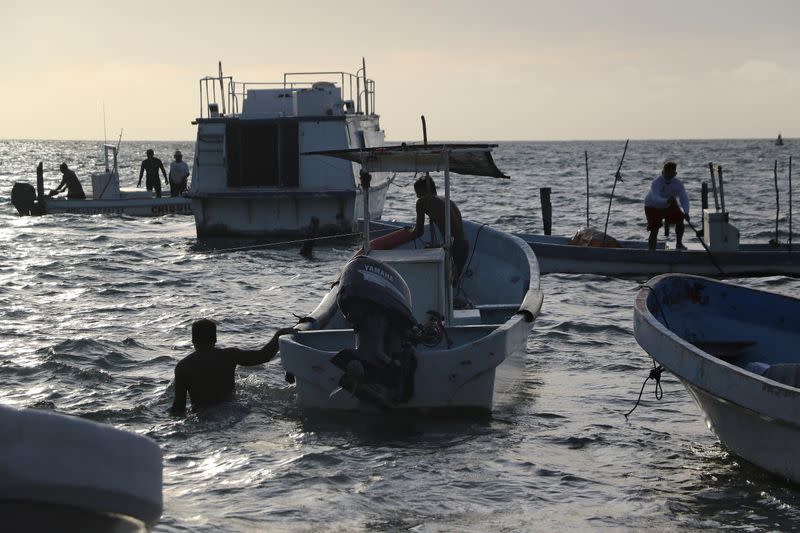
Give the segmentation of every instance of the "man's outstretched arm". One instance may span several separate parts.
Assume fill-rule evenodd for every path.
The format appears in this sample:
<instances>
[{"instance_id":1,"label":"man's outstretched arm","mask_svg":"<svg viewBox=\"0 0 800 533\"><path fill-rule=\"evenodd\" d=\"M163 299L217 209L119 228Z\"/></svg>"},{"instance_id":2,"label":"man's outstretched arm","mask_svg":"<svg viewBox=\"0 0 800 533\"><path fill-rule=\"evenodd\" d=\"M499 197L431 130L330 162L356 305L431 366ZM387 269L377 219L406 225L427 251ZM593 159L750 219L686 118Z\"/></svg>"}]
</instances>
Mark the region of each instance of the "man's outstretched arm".
<instances>
[{"instance_id":1,"label":"man's outstretched arm","mask_svg":"<svg viewBox=\"0 0 800 533\"><path fill-rule=\"evenodd\" d=\"M277 331L269 342L261 350L252 350L230 349L237 365L252 366L265 363L273 359L278 352L279 346L279 337L285 334L292 333L295 331L293 327L289 328L283 328Z\"/></svg>"}]
</instances>

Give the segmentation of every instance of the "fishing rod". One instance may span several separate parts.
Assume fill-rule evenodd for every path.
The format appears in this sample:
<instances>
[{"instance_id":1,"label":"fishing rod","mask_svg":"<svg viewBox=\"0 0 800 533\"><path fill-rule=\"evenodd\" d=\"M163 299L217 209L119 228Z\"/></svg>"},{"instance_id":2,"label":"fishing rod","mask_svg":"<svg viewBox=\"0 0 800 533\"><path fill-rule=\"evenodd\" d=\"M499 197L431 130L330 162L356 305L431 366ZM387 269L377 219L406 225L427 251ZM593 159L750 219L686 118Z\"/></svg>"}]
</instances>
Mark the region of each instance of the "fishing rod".
<instances>
[{"instance_id":1,"label":"fishing rod","mask_svg":"<svg viewBox=\"0 0 800 533\"><path fill-rule=\"evenodd\" d=\"M602 246L605 246L608 222L609 222L611 207L617 182L618 181L622 181L621 170L627 150L629 142L629 138L625 144L623 152L618 168L617 172L615 174L615 179L612 188L611 197L610 195L608 210L603 233L603 237Z\"/></svg>"}]
</instances>

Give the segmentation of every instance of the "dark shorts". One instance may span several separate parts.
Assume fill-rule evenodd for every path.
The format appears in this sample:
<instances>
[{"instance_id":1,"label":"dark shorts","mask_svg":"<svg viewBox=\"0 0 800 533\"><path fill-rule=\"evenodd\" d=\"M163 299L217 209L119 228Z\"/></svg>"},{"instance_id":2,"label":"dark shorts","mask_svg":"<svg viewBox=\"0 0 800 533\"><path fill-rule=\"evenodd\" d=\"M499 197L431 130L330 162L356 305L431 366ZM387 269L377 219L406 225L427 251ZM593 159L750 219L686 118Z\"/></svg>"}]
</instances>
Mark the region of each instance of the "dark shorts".
<instances>
[{"instance_id":1,"label":"dark shorts","mask_svg":"<svg viewBox=\"0 0 800 533\"><path fill-rule=\"evenodd\" d=\"M161 184L160 180L157 175L155 178L150 176L146 176L146 189L149 191L155 190L157 196L161 198Z\"/></svg>"},{"instance_id":2,"label":"dark shorts","mask_svg":"<svg viewBox=\"0 0 800 533\"><path fill-rule=\"evenodd\" d=\"M176 184L170 181L170 196L173 197L179 196L186 188L186 182L181 182Z\"/></svg>"},{"instance_id":3,"label":"dark shorts","mask_svg":"<svg viewBox=\"0 0 800 533\"><path fill-rule=\"evenodd\" d=\"M647 229L650 231L655 231L662 227L662 221L665 221L669 224L683 224L683 214L677 205L672 205L666 208L660 208L645 206L644 208L647 221Z\"/></svg>"},{"instance_id":4,"label":"dark shorts","mask_svg":"<svg viewBox=\"0 0 800 533\"><path fill-rule=\"evenodd\" d=\"M466 240L457 240L453 242L452 250L453 263L454 267L453 284L455 286L457 285L466 263L469 251L469 242Z\"/></svg>"}]
</instances>

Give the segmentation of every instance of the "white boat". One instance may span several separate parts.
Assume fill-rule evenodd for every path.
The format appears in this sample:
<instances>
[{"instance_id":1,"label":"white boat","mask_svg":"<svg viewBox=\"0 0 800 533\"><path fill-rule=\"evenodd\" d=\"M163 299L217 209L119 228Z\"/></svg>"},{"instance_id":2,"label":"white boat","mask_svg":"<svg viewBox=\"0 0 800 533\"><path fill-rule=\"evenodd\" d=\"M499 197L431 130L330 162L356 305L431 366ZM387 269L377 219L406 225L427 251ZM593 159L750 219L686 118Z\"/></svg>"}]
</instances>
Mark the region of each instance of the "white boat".
<instances>
[{"instance_id":1,"label":"white boat","mask_svg":"<svg viewBox=\"0 0 800 533\"><path fill-rule=\"evenodd\" d=\"M109 214L147 217L171 214L191 214L191 200L185 196L156 198L150 191L134 188L121 188L117 162L117 146L104 145L105 172L92 173L91 196L84 199L74 199L51 197L44 193L44 183L43 166L41 161L37 168L37 177L36 188L27 183L17 182L12 189L12 201L21 216L67 213L90 215Z\"/></svg>"},{"instance_id":2,"label":"white boat","mask_svg":"<svg viewBox=\"0 0 800 533\"><path fill-rule=\"evenodd\" d=\"M200 116L196 119L197 137L190 194L198 238L219 237L266 237L317 234L340 234L352 232L357 219L362 217L361 190L357 184L358 169L354 163L308 154L317 150L381 147L385 141L375 109L375 84L366 75L365 66L355 75L342 72L318 72L284 73L282 82L270 83L235 82L232 77L222 77L221 66L219 77L205 77L200 81L201 103ZM380 219L391 176L375 172L369 209L372 217Z\"/></svg>"},{"instance_id":3,"label":"white boat","mask_svg":"<svg viewBox=\"0 0 800 533\"><path fill-rule=\"evenodd\" d=\"M122 531L127 532L149 531L158 521L162 512L162 454L159 446L150 439L109 426L74 417L46 411L0 406L0 425L2 432L0 444L0 509L3 531L52 532Z\"/></svg>"},{"instance_id":4,"label":"white boat","mask_svg":"<svg viewBox=\"0 0 800 533\"><path fill-rule=\"evenodd\" d=\"M652 279L637 294L634 311L634 334L641 347L682 382L694 399L710 427L731 452L768 471L795 482L800 482L800 459L797 454L800 444L800 352L800 299L687 275L663 275Z\"/></svg>"},{"instance_id":5,"label":"white boat","mask_svg":"<svg viewBox=\"0 0 800 533\"><path fill-rule=\"evenodd\" d=\"M410 234L403 229L384 239L408 241L393 249L379 250L365 245L366 256L350 260L341 277L313 312L301 320L296 334L280 338L281 359L288 376L294 381L298 403L305 408L369 411L377 409L463 409L485 411L492 409L496 369L507 359L525 354L526 340L542 305L538 266L532 250L520 239L484 225L464 221L464 232L470 246L470 257L459 282L459 299L466 297L473 304L467 309L455 309L447 248L424 248L423 239L408 242ZM382 170L404 172L444 171L445 199L449 200L449 170L480 175L502 176L491 161L491 145L423 146L328 152L332 156L360 162L366 171ZM385 312L387 324L402 330L401 321L426 324L425 329L413 328L404 330L404 345L414 364L393 361L392 376L405 375L405 395L386 395L386 389L370 390L371 378L361 378L360 365L351 360L366 361L375 345L392 338L380 329L367 327ZM358 282L370 285L361 294L373 307L352 309L349 300L357 301ZM366 226L365 243L376 226L396 230L400 224ZM445 215L444 242L450 242L449 214ZM389 307L398 305L406 311L389 315ZM429 227L425 235L431 239Z\"/></svg>"},{"instance_id":6,"label":"white boat","mask_svg":"<svg viewBox=\"0 0 800 533\"><path fill-rule=\"evenodd\" d=\"M570 244L571 238L560 236L518 234L534 251L539 261L542 274L559 273L617 275L653 275L676 272L710 276L729 276L800 275L800 249L785 245L739 243L739 232L728 220L728 213L716 212L711 209L703 209L703 243L686 242L687 250L666 249L662 242L656 250L649 250L647 241L624 240L616 241L620 247L588 246L581 244ZM686 237L693 231L686 225Z\"/></svg>"}]
</instances>

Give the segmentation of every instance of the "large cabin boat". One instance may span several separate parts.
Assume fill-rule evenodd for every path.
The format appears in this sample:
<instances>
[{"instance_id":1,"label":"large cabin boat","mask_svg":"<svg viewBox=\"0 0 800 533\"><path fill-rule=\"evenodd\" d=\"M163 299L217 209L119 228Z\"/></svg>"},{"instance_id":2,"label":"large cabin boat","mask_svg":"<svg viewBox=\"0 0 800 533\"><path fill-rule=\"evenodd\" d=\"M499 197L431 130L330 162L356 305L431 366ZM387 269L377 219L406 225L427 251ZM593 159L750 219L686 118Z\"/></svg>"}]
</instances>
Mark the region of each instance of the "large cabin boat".
<instances>
[{"instance_id":1,"label":"large cabin boat","mask_svg":"<svg viewBox=\"0 0 800 533\"><path fill-rule=\"evenodd\" d=\"M200 115L194 123L197 127L196 147L190 191L198 238L221 237L273 237L318 234L350 234L363 211L358 164L304 153L321 150L372 148L384 146L384 138L375 109L375 83L366 76L365 66L355 74L340 72L316 72L284 73L282 81L275 83L235 82L232 77L223 76L221 66L219 76L200 79ZM375 172L371 186L369 213L373 219L380 219L387 190L392 178L387 172Z\"/></svg>"}]
</instances>

